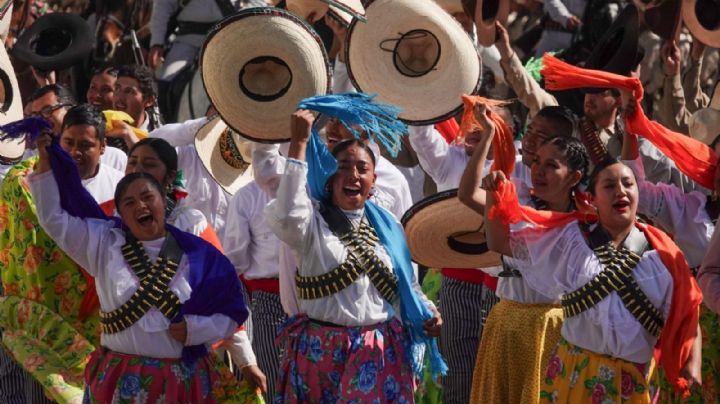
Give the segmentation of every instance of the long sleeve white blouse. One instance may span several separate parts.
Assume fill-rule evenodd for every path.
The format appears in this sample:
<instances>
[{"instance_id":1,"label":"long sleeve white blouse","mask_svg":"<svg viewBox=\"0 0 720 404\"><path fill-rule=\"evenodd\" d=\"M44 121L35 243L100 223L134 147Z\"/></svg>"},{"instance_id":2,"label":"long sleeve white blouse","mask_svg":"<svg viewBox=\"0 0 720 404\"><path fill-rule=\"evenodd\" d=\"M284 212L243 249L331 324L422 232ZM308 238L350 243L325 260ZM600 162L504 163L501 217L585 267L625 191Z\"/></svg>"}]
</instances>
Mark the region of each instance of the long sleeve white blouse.
<instances>
[{"instance_id":1,"label":"long sleeve white blouse","mask_svg":"<svg viewBox=\"0 0 720 404\"><path fill-rule=\"evenodd\" d=\"M513 251L514 261L524 277L536 288L557 295L573 292L583 286L603 270L603 266L588 245L576 220L565 226L543 231L531 228L511 232L510 243ZM647 332L626 308L615 291L590 309L565 319L561 331L562 336L571 343L594 352L608 355L637 363L647 363L652 357L657 339ZM653 305L667 318L670 311L673 283L671 276L656 250L646 250L631 275Z\"/></svg>"},{"instance_id":2,"label":"long sleeve white blouse","mask_svg":"<svg viewBox=\"0 0 720 404\"><path fill-rule=\"evenodd\" d=\"M279 239L290 246L299 264L298 271L301 276L315 276L330 272L344 261L348 252L344 244L333 234L317 209L316 202L312 201L306 191L307 164L303 161L288 159L277 193L277 198L271 201L265 209L266 220ZM308 300L297 298L299 312L307 314L311 318L346 326L360 326L377 324L388 320L399 313L399 308L392 305L383 298L365 274L348 287L337 293L324 298ZM377 257L386 264L388 268L392 268L391 260L383 245L379 242L374 249ZM426 305L431 308L435 307L423 294L415 277L412 286ZM345 212L350 217L362 217L362 212Z\"/></svg>"},{"instance_id":3,"label":"long sleeve white blouse","mask_svg":"<svg viewBox=\"0 0 720 404\"><path fill-rule=\"evenodd\" d=\"M705 208L707 201L707 196L699 191L685 193L674 185L662 183L655 184L646 180L643 162L641 158L623 162L632 169L635 174L639 190L638 212L645 215L663 229L673 235L674 240L685 256L691 269L700 266L705 255L715 227Z\"/></svg>"},{"instance_id":4,"label":"long sleeve white blouse","mask_svg":"<svg viewBox=\"0 0 720 404\"><path fill-rule=\"evenodd\" d=\"M66 254L95 277L101 311L108 312L117 309L133 295L139 286L139 281L122 254L121 248L126 242L124 233L105 220L79 218L70 215L60 207L57 184L51 171L37 175L33 174L28 178L31 192L36 203L38 219L43 228ZM101 344L111 350L122 353L160 358L180 358L184 346L172 337L168 331L170 320L156 309L151 309L137 322L130 327L118 333L101 335ZM186 315L187 331L186 345L209 344L232 335L238 324L225 315L216 314L211 316ZM187 259L184 255L168 288L183 302L189 300L192 290L189 281L189 268ZM156 240L142 243L151 261L156 260L165 238Z\"/></svg>"}]
</instances>

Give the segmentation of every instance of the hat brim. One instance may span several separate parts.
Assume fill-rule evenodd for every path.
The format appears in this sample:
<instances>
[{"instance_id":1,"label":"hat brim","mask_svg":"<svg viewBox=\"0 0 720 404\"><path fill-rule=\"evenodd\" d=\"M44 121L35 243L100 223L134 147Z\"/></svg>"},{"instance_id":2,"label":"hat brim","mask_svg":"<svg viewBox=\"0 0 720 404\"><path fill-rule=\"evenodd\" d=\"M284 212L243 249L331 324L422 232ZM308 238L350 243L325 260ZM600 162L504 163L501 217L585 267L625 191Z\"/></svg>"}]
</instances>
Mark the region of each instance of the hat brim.
<instances>
[{"instance_id":1,"label":"hat brim","mask_svg":"<svg viewBox=\"0 0 720 404\"><path fill-rule=\"evenodd\" d=\"M206 170L215 181L229 194L233 195L241 188L249 183L253 180L253 170L250 165L244 169L238 169L233 167L226 162L221 155L220 138L228 127L224 121L218 117L215 117L199 129L195 138L195 146L199 157Z\"/></svg>"},{"instance_id":2,"label":"hat brim","mask_svg":"<svg viewBox=\"0 0 720 404\"><path fill-rule=\"evenodd\" d=\"M77 15L65 13L50 13L39 18L25 31L21 34L11 51L12 55L19 60L41 70L45 71L66 69L85 60L92 50L93 44L92 32L87 22ZM40 36L54 37L61 33L67 41L67 46L56 53L44 55L37 53L38 40Z\"/></svg>"},{"instance_id":3,"label":"hat brim","mask_svg":"<svg viewBox=\"0 0 720 404\"><path fill-rule=\"evenodd\" d=\"M475 14L474 18L477 30L478 42L485 47L490 47L496 42L496 22L499 22L506 27L510 9L509 0L478 0L475 7ZM485 15L483 11L487 11L486 4L488 4L496 11L491 15Z\"/></svg>"},{"instance_id":4,"label":"hat brim","mask_svg":"<svg viewBox=\"0 0 720 404\"><path fill-rule=\"evenodd\" d=\"M422 200L413 206L406 212L401 221L404 226L408 245L413 261L425 266L433 268L484 268L501 265L500 254L488 250L484 230L484 221L483 216L464 205L457 199L457 188L433 195Z\"/></svg>"},{"instance_id":5,"label":"hat brim","mask_svg":"<svg viewBox=\"0 0 720 404\"><path fill-rule=\"evenodd\" d=\"M20 91L15 72L4 47L0 51L0 93L3 97L0 101L0 125L2 125L19 120L23 118L23 110ZM0 142L0 157L9 160L16 160L23 156L25 149L25 142L23 138L19 140L11 140Z\"/></svg>"},{"instance_id":6,"label":"hat brim","mask_svg":"<svg viewBox=\"0 0 720 404\"><path fill-rule=\"evenodd\" d=\"M643 13L645 22L650 30L662 38L669 41L673 40L677 40L680 32L682 17L682 0L666 0L660 3L652 3L646 7Z\"/></svg>"},{"instance_id":7,"label":"hat brim","mask_svg":"<svg viewBox=\"0 0 720 404\"><path fill-rule=\"evenodd\" d=\"M638 40L639 36L639 14L637 8L633 5L629 4L622 11L612 24L608 30L601 38L586 61L585 68L599 70L627 76L633 70L636 65L639 44Z\"/></svg>"},{"instance_id":8,"label":"hat brim","mask_svg":"<svg viewBox=\"0 0 720 404\"><path fill-rule=\"evenodd\" d=\"M454 115L462 109L461 95L475 93L481 84L481 68L480 57L471 39L458 22L434 2L410 0L375 0L366 6L367 23L352 22L348 30L345 47L348 76L357 90L370 94L378 94L378 101L402 107L399 119L407 123L418 125L440 122ZM428 71L410 76L402 72L396 64L394 51L388 48L399 41L400 37L409 32L428 33L437 40L438 50L434 64Z\"/></svg>"},{"instance_id":9,"label":"hat brim","mask_svg":"<svg viewBox=\"0 0 720 404\"><path fill-rule=\"evenodd\" d=\"M209 33L201 52L201 72L204 86L209 98L222 118L231 128L244 137L258 142L273 143L288 141L290 136L290 116L295 111L300 100L313 96L325 94L330 90L330 74L328 58L320 38L309 25L291 13L277 8L263 7L248 9L223 20ZM250 62L264 58L276 60L283 64L290 76L287 86L271 96L257 96L244 87L241 77L245 67Z\"/></svg>"},{"instance_id":10,"label":"hat brim","mask_svg":"<svg viewBox=\"0 0 720 404\"><path fill-rule=\"evenodd\" d=\"M684 22L693 36L706 45L715 48L720 48L720 10L712 10L713 14L717 20L714 27L710 28L703 25L698 17L699 14L703 14L707 10L702 10L698 5L698 0L683 0L682 13Z\"/></svg>"}]
</instances>

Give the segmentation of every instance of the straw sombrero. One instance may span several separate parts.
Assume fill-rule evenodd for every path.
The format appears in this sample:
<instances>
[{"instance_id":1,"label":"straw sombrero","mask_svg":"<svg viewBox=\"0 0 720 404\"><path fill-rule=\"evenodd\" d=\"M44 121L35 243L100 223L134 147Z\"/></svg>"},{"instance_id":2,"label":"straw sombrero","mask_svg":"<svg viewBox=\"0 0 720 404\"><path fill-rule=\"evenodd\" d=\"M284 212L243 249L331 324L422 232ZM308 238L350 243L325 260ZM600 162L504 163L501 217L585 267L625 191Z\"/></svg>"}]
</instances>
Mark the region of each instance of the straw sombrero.
<instances>
[{"instance_id":1,"label":"straw sombrero","mask_svg":"<svg viewBox=\"0 0 720 404\"><path fill-rule=\"evenodd\" d=\"M709 145L720 135L720 82L718 82L715 87L713 96L708 107L697 111L690 117L688 125L690 136Z\"/></svg>"},{"instance_id":2,"label":"straw sombrero","mask_svg":"<svg viewBox=\"0 0 720 404\"><path fill-rule=\"evenodd\" d=\"M418 125L443 121L462 109L461 95L474 93L479 87L481 76L480 58L472 41L457 21L432 0L375 0L366 6L367 23L352 22L348 30L345 48L348 74L355 88L369 94L377 94L380 102L396 105L402 108L399 118L407 123Z\"/></svg>"},{"instance_id":3,"label":"straw sombrero","mask_svg":"<svg viewBox=\"0 0 720 404\"><path fill-rule=\"evenodd\" d=\"M93 36L90 27L86 21L77 15L66 13L49 13L39 18L26 30L18 37L17 42L11 50L12 55L19 60L43 71L60 70L73 66L84 61L92 51L93 43Z\"/></svg>"},{"instance_id":4,"label":"straw sombrero","mask_svg":"<svg viewBox=\"0 0 720 404\"><path fill-rule=\"evenodd\" d=\"M286 141L290 138L290 116L296 109L299 101L308 97L325 94L329 91L330 81L328 59L320 39L312 28L293 14L277 8L263 7L248 9L223 20L209 33L201 53L201 70L204 87L212 103L225 122L242 136L259 142L272 143Z\"/></svg>"},{"instance_id":5,"label":"straw sombrero","mask_svg":"<svg viewBox=\"0 0 720 404\"><path fill-rule=\"evenodd\" d=\"M684 22L694 37L703 43L711 47L720 48L720 0L683 0L683 5L682 10Z\"/></svg>"},{"instance_id":6,"label":"straw sombrero","mask_svg":"<svg viewBox=\"0 0 720 404\"><path fill-rule=\"evenodd\" d=\"M493 45L496 39L496 20L506 27L510 9L510 4L509 0L477 0L475 5L474 14L474 18L477 30L478 42L485 47L489 47Z\"/></svg>"},{"instance_id":7,"label":"straw sombrero","mask_svg":"<svg viewBox=\"0 0 720 404\"><path fill-rule=\"evenodd\" d=\"M411 207L405 214L401 221L404 227L408 245L413 260L422 265L433 268L483 268L501 265L500 255L489 251L485 240L483 216L464 205L457 199L457 189L453 189L427 197Z\"/></svg>"},{"instance_id":8,"label":"straw sombrero","mask_svg":"<svg viewBox=\"0 0 720 404\"><path fill-rule=\"evenodd\" d=\"M241 188L253 180L253 171L251 167L252 156L251 152L252 142L244 139L231 129L227 125L221 118L216 116L198 130L195 139L195 146L199 157L206 170L212 177L226 192L233 195Z\"/></svg>"},{"instance_id":9,"label":"straw sombrero","mask_svg":"<svg viewBox=\"0 0 720 404\"><path fill-rule=\"evenodd\" d=\"M313 23L319 20L327 13L339 19L346 24L349 24L353 18L358 18L364 20L365 11L361 0L286 0L286 6L289 11L309 22Z\"/></svg>"},{"instance_id":10,"label":"straw sombrero","mask_svg":"<svg viewBox=\"0 0 720 404\"><path fill-rule=\"evenodd\" d=\"M0 125L2 125L19 120L23 118L23 110L20 91L15 73L4 46L0 46L0 87ZM17 161L23 156L25 149L25 138L0 142L0 162L9 164Z\"/></svg>"}]
</instances>

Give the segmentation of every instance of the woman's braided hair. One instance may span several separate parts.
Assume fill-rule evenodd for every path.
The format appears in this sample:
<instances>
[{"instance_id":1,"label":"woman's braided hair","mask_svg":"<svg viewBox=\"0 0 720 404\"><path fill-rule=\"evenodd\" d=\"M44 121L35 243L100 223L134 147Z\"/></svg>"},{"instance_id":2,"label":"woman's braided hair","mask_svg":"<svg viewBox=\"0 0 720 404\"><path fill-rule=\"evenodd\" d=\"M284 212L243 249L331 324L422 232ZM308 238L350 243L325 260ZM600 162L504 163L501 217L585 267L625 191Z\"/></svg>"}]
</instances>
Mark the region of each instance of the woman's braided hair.
<instances>
[{"instance_id":1,"label":"woman's braided hair","mask_svg":"<svg viewBox=\"0 0 720 404\"><path fill-rule=\"evenodd\" d=\"M564 156L567 159L568 165L571 169L580 171L582 176L580 183L583 183L588 173L590 159L586 149L582 143L577 139L565 136L557 136L550 139L543 144L551 144L557 148Z\"/></svg>"}]
</instances>

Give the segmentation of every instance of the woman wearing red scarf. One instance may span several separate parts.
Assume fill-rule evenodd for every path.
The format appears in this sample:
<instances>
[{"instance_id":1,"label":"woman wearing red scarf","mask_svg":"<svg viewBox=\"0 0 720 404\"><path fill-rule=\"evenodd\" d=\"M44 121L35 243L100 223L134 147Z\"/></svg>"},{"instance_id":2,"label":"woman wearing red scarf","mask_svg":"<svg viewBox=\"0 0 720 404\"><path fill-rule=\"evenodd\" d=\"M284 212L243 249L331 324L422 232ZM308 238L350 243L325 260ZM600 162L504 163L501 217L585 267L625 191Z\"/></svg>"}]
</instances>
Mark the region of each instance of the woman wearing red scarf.
<instances>
[{"instance_id":1,"label":"woman wearing red scarf","mask_svg":"<svg viewBox=\"0 0 720 404\"><path fill-rule=\"evenodd\" d=\"M537 289L516 270L512 258L504 257L504 271L500 275L496 292L501 300L491 311L486 322L477 356L473 379L472 402L499 403L537 403L540 397L541 379L551 354L559 340L563 314L560 304L560 293L548 294L542 289ZM559 136L548 138L537 150L535 160L530 169L534 193L521 202L525 205L561 212L573 211L577 208L574 196L578 185L586 174L590 160L584 147L578 140L568 137ZM467 166L458 193L461 200L480 214L484 213L487 192L480 187L481 175L491 142L496 136L495 124L485 115L489 112L484 104L478 104L483 136ZM516 339L517 334L528 336L520 340ZM521 180L513 178L516 183Z\"/></svg>"},{"instance_id":2,"label":"woman wearing red scarf","mask_svg":"<svg viewBox=\"0 0 720 404\"><path fill-rule=\"evenodd\" d=\"M561 294L565 320L561 331L562 339L548 366L540 400L563 402L585 402L590 396L593 402L650 402L656 386L649 380L651 358L656 356L674 387L685 395L700 378L700 341L698 337L698 309L702 296L681 252L667 235L655 228L637 222L638 187L632 170L615 160L608 160L597 166L590 182L591 201L598 214L543 212L519 206L512 184L505 181L504 172L493 172L485 182L489 189L486 214L488 243L491 249L514 257L520 271L527 280L537 286ZM535 225L519 231L510 231L509 224L524 221Z\"/></svg>"}]
</instances>

